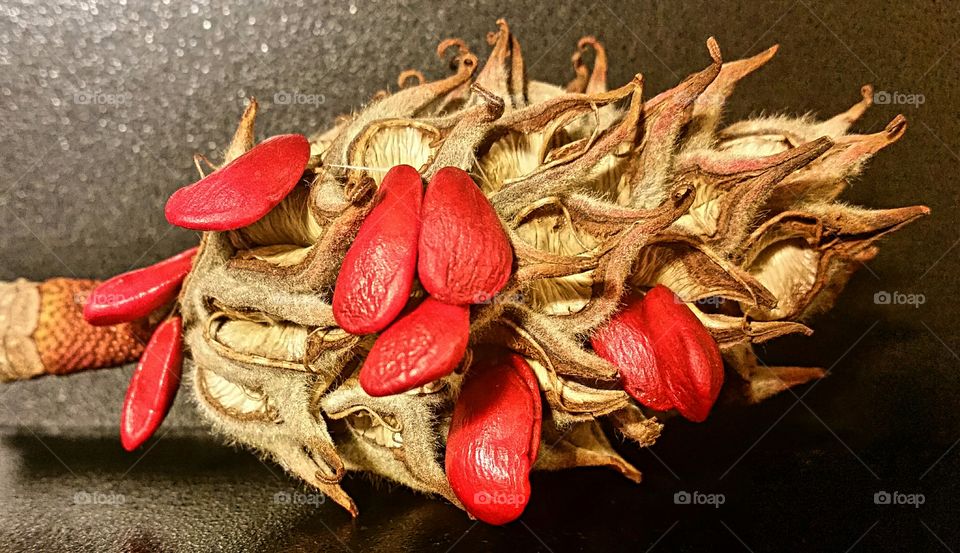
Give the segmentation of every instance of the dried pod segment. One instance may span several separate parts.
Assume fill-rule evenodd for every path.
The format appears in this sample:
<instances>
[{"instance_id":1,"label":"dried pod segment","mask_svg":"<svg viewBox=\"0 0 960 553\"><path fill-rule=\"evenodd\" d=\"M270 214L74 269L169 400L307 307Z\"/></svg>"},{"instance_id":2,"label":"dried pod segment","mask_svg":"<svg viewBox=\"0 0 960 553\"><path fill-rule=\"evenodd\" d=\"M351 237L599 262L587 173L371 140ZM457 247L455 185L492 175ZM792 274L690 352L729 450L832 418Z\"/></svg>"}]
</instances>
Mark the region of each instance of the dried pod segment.
<instances>
[{"instance_id":1,"label":"dried pod segment","mask_svg":"<svg viewBox=\"0 0 960 553\"><path fill-rule=\"evenodd\" d=\"M222 231L238 229L259 220L284 199L299 181L310 158L310 144L303 135L289 134L275 136L258 144L226 165L193 184L176 191L168 200L165 211L169 223L188 229L206 231Z\"/></svg>"},{"instance_id":2,"label":"dried pod segment","mask_svg":"<svg viewBox=\"0 0 960 553\"><path fill-rule=\"evenodd\" d=\"M717 344L703 325L678 296L663 285L651 289L641 300L630 299L625 309L615 315L607 325L594 334L590 342L599 355L615 364L619 369L624 389L640 403L657 410L677 409L685 418L697 422L705 420L718 396L724 380L723 363Z\"/></svg>"},{"instance_id":3,"label":"dried pod segment","mask_svg":"<svg viewBox=\"0 0 960 553\"><path fill-rule=\"evenodd\" d=\"M144 320L104 327L93 326L84 320L83 309L85 300L100 283L93 280L54 278L41 283L22 280L0 283L0 381L19 380L47 374L61 375L83 370L118 366L136 360L143 350L143 346L150 333L150 322Z\"/></svg>"},{"instance_id":4,"label":"dried pod segment","mask_svg":"<svg viewBox=\"0 0 960 553\"><path fill-rule=\"evenodd\" d=\"M419 250L418 274L425 289L435 298L451 304L473 304L486 302L500 291L510 277L513 256L512 247L492 206L471 177L463 170L453 167L446 167L439 170L429 182L424 199Z\"/></svg>"},{"instance_id":5,"label":"dried pod segment","mask_svg":"<svg viewBox=\"0 0 960 553\"><path fill-rule=\"evenodd\" d=\"M449 304L428 297L417 307L396 321L378 337L362 366L359 379L364 391L374 397L401 393L451 374L464 356L469 337L469 307Z\"/></svg>"},{"instance_id":6,"label":"dried pod segment","mask_svg":"<svg viewBox=\"0 0 960 553\"><path fill-rule=\"evenodd\" d=\"M145 348L128 387L121 414L121 442L126 451L132 451L149 439L161 424L174 400L180 382L183 356L182 349L182 322L180 317L171 317L159 325Z\"/></svg>"},{"instance_id":7,"label":"dried pod segment","mask_svg":"<svg viewBox=\"0 0 960 553\"><path fill-rule=\"evenodd\" d=\"M132 321L146 317L175 298L185 277L190 271L197 248L191 248L177 255L153 265L116 276L97 286L89 296L84 307L83 315L85 320L91 324L99 326L111 325Z\"/></svg>"},{"instance_id":8,"label":"dried pod segment","mask_svg":"<svg viewBox=\"0 0 960 553\"><path fill-rule=\"evenodd\" d=\"M423 190L422 180L417 170L407 164L393 167L384 177L378 192L378 203L365 218L352 245L346 255L337 278L333 299L333 313L337 323L344 329L353 334L367 334L381 331L397 317L409 298L415 277Z\"/></svg>"},{"instance_id":9,"label":"dried pod segment","mask_svg":"<svg viewBox=\"0 0 960 553\"><path fill-rule=\"evenodd\" d=\"M482 359L470 368L455 406L447 439L445 462L447 474L453 489L470 514L489 524L505 524L519 517L529 501L530 493L529 473L536 459L540 443L541 421L541 399L536 377L524 358L514 353L499 353Z\"/></svg>"}]
</instances>

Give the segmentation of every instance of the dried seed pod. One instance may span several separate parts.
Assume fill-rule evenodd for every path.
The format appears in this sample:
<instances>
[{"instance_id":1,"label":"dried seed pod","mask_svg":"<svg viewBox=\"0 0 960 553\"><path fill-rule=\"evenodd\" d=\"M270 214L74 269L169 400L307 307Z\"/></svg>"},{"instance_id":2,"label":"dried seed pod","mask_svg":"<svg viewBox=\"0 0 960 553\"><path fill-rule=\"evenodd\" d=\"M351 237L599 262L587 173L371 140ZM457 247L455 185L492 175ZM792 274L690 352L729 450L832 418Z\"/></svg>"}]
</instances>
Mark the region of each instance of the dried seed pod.
<instances>
[{"instance_id":1,"label":"dried seed pod","mask_svg":"<svg viewBox=\"0 0 960 553\"><path fill-rule=\"evenodd\" d=\"M83 314L85 320L92 325L103 326L129 322L146 317L155 310L167 304L175 298L185 277L190 271L197 248L195 247L151 266L118 275L98 285L89 296L85 304Z\"/></svg>"},{"instance_id":2,"label":"dried seed pod","mask_svg":"<svg viewBox=\"0 0 960 553\"><path fill-rule=\"evenodd\" d=\"M144 443L159 427L172 404L178 389L181 375L183 354L182 347L182 319L176 316L168 319L158 326L146 347L130 382L124 402L121 417L121 442L126 451L132 451Z\"/></svg>"},{"instance_id":3,"label":"dried seed pod","mask_svg":"<svg viewBox=\"0 0 960 553\"><path fill-rule=\"evenodd\" d=\"M178 190L168 199L165 210L167 221L174 225L193 230L208 231L220 231L233 230L246 226L260 219L276 206L289 194L300 179L310 157L310 145L305 136L295 134L275 136L261 142L226 165L193 184Z\"/></svg>"},{"instance_id":4,"label":"dried seed pod","mask_svg":"<svg viewBox=\"0 0 960 553\"><path fill-rule=\"evenodd\" d=\"M380 186L378 203L365 218L353 243L346 255L337 278L333 299L333 314L340 326L352 334L366 334L381 331L397 317L408 300L415 276L420 225L420 215L422 199L422 180L417 170L407 164L392 168L385 176Z\"/></svg>"},{"instance_id":5,"label":"dried seed pod","mask_svg":"<svg viewBox=\"0 0 960 553\"><path fill-rule=\"evenodd\" d=\"M454 370L464 356L469 337L469 308L465 306L448 304L429 297L411 312L397 320L377 338L360 371L359 381L365 392L376 397L404 392L448 375Z\"/></svg>"},{"instance_id":6,"label":"dried seed pod","mask_svg":"<svg viewBox=\"0 0 960 553\"><path fill-rule=\"evenodd\" d=\"M848 128L870 104L871 88L864 87L860 103L822 123L811 117L775 116L722 125L723 104L737 82L771 58L775 48L748 59L724 62L715 39L707 41L711 64L673 88L644 100L642 76L606 93L606 59L602 46L588 38L578 45L596 50L592 75L577 56L571 89L527 79L520 43L501 19L484 65L460 39L444 40L438 53L452 53L452 75L384 95L311 136L307 164L302 137L280 137L253 147L256 102L251 101L217 172L174 195L167 214L190 228L236 231L205 233L196 263L176 299L191 357L196 402L217 431L273 460L356 515L358 508L338 484L347 470L366 471L462 505L437 461L463 377L453 372L471 336L477 344L508 348L526 357L549 408L537 469L604 464L635 480L639 474L609 452L596 421L605 417L641 447L651 446L663 427L615 384L620 377L645 402L701 421L724 377L714 346L737 375L723 390L752 403L823 373L792 367L756 367L752 346L789 333L810 333L808 318L829 308L853 272L877 253L877 240L929 212L923 206L871 212L836 201L867 159L902 136L907 122L899 115L880 134L848 135ZM356 233L374 207L368 194L392 166L415 166L431 183L422 202L417 268L427 290L436 295L386 329L379 339L356 337L337 325L330 290ZM122 361L139 352L136 340L161 313L123 325L91 327L69 301L75 280L0 287L0 378L23 378ZM522 376L482 378L484 362L475 367L458 409L470 398L522 397L504 408L514 419L531 421L506 438L515 463L518 490L534 455L535 394L507 393ZM627 289L651 290L626 320L635 356L623 345L619 369L582 343L615 315ZM484 520L504 523L523 508L516 495L470 497L485 482L463 457L463 472L450 471L471 511ZM719 300L703 310L680 304L656 285L665 285L688 301ZM458 424L450 439L476 437L481 430ZM389 295L391 309L405 297Z\"/></svg>"},{"instance_id":7,"label":"dried seed pod","mask_svg":"<svg viewBox=\"0 0 960 553\"><path fill-rule=\"evenodd\" d=\"M540 443L541 423L541 401L536 379L531 368L522 357L514 353L499 352L493 356L479 360L469 371L455 406L447 438L445 462L447 475L454 491L470 514L489 524L505 524L519 517L529 501L530 493L529 473L536 459Z\"/></svg>"},{"instance_id":8,"label":"dried seed pod","mask_svg":"<svg viewBox=\"0 0 960 553\"><path fill-rule=\"evenodd\" d=\"M428 184L423 203L422 228L419 245L418 274L425 289L433 296L443 302L454 304L472 304L486 302L500 291L510 277L513 255L512 248L499 219L489 202L467 173L455 167L446 167L439 170Z\"/></svg>"}]
</instances>

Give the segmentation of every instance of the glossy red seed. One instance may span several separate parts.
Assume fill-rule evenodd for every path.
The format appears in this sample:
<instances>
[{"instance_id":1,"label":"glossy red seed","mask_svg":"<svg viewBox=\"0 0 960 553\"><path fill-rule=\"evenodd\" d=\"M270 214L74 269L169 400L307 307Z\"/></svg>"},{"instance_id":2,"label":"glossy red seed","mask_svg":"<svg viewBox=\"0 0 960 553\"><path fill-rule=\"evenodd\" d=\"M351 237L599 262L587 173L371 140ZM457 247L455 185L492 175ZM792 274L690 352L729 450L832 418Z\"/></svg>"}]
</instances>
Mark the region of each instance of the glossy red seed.
<instances>
[{"instance_id":1,"label":"glossy red seed","mask_svg":"<svg viewBox=\"0 0 960 553\"><path fill-rule=\"evenodd\" d=\"M486 302L502 289L510 277L513 254L511 245L492 206L476 184L466 172L454 167L447 167L439 170L428 184L423 203L422 227L419 244L418 275L424 287L431 295L444 302L455 304L472 304Z\"/></svg>"},{"instance_id":2,"label":"glossy red seed","mask_svg":"<svg viewBox=\"0 0 960 553\"><path fill-rule=\"evenodd\" d=\"M697 422L705 420L718 396L724 381L723 361L717 345L708 331L694 314L670 289L658 285L646 294L642 303L644 320L648 323L648 332L656 353L658 365L665 376L668 391L676 409L687 419Z\"/></svg>"},{"instance_id":3,"label":"glossy red seed","mask_svg":"<svg viewBox=\"0 0 960 553\"><path fill-rule=\"evenodd\" d=\"M704 421L718 396L724 380L723 363L717 344L696 316L674 293L664 286L657 286L649 291L642 299L630 298L625 308L614 316L609 323L594 334L590 341L597 354L618 367L624 390L640 403L656 410L676 409L685 418L697 422Z\"/></svg>"},{"instance_id":4,"label":"glossy red seed","mask_svg":"<svg viewBox=\"0 0 960 553\"><path fill-rule=\"evenodd\" d=\"M591 337L591 344L598 355L618 368L624 390L642 404L653 409L664 411L672 409L673 403L666 389L642 315L641 298L631 297L624 308L613 316L609 322Z\"/></svg>"},{"instance_id":5,"label":"glossy red seed","mask_svg":"<svg viewBox=\"0 0 960 553\"><path fill-rule=\"evenodd\" d=\"M182 322L180 317L171 317L158 326L147 345L130 382L124 402L121 417L121 442L126 451L132 451L144 443L159 427L173 402L179 386L182 367Z\"/></svg>"},{"instance_id":6,"label":"glossy red seed","mask_svg":"<svg viewBox=\"0 0 960 553\"><path fill-rule=\"evenodd\" d=\"M529 474L536 460L540 441L542 413L540 394L534 372L522 357L514 353L505 353L495 357L481 360L469 370L454 409L446 444L445 465L447 476L455 493L470 514L489 524L505 524L518 518L528 503L531 492Z\"/></svg>"},{"instance_id":7,"label":"glossy red seed","mask_svg":"<svg viewBox=\"0 0 960 553\"><path fill-rule=\"evenodd\" d=\"M417 170L407 164L392 168L384 177L378 193L378 202L364 220L353 243L345 256L337 280L333 298L333 314L339 326L353 334L367 334L381 331L399 315L409 298L416 270L418 241L421 227L420 216L423 191L422 180Z\"/></svg>"},{"instance_id":8,"label":"glossy red seed","mask_svg":"<svg viewBox=\"0 0 960 553\"><path fill-rule=\"evenodd\" d=\"M175 298L184 279L191 269L197 248L192 248L175 256L150 266L116 276L98 285L89 295L84 306L83 316L88 323L98 326L113 325L136 320L147 316L152 312L170 302Z\"/></svg>"},{"instance_id":9,"label":"glossy red seed","mask_svg":"<svg viewBox=\"0 0 960 553\"><path fill-rule=\"evenodd\" d=\"M310 144L304 136L296 134L275 136L263 141L236 159L193 184L177 190L168 200L165 208L166 218L171 224L189 229L203 231L227 231L247 226L263 217L289 194L299 181L310 158Z\"/></svg>"},{"instance_id":10,"label":"glossy red seed","mask_svg":"<svg viewBox=\"0 0 960 553\"><path fill-rule=\"evenodd\" d=\"M464 356L469 337L469 310L468 306L450 305L429 297L412 311L398 319L378 337L362 366L358 379L365 392L372 396L385 396L404 392L448 375L454 370Z\"/></svg>"}]
</instances>

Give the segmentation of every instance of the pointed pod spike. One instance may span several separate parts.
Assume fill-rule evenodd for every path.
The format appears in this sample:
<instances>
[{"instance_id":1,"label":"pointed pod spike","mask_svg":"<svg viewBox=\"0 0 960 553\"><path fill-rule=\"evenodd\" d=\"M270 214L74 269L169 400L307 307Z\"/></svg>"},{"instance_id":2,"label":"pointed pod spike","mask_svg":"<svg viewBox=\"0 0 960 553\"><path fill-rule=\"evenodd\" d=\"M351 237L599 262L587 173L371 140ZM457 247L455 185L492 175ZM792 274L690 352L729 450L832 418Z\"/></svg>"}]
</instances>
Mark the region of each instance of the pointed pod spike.
<instances>
[{"instance_id":1,"label":"pointed pod spike","mask_svg":"<svg viewBox=\"0 0 960 553\"><path fill-rule=\"evenodd\" d=\"M418 274L425 289L438 300L453 304L473 304L486 302L500 291L510 278L513 260L513 250L500 219L479 187L465 171L455 167L444 167L437 172L428 184L423 202L422 227L419 243Z\"/></svg>"},{"instance_id":2,"label":"pointed pod spike","mask_svg":"<svg viewBox=\"0 0 960 553\"><path fill-rule=\"evenodd\" d=\"M755 71L764 65L772 59L779 49L779 45L774 45L754 56L729 62L723 64L720 74L716 80L708 87L708 92L719 92L722 90L728 93L736 83Z\"/></svg>"},{"instance_id":3,"label":"pointed pod spike","mask_svg":"<svg viewBox=\"0 0 960 553\"><path fill-rule=\"evenodd\" d=\"M105 326L134 321L143 318L173 300L176 296L184 279L191 269L194 257L199 249L195 247L156 264L116 276L100 284L91 292L84 306L83 317L89 323L96 326Z\"/></svg>"},{"instance_id":4,"label":"pointed pod spike","mask_svg":"<svg viewBox=\"0 0 960 553\"><path fill-rule=\"evenodd\" d=\"M464 356L469 338L469 307L447 304L428 297L415 309L397 320L378 337L360 370L359 381L364 391L374 397L398 394L451 374Z\"/></svg>"},{"instance_id":5,"label":"pointed pod spike","mask_svg":"<svg viewBox=\"0 0 960 553\"><path fill-rule=\"evenodd\" d=\"M899 114L885 126L884 131L865 135L846 135L837 140L837 146L845 146L846 150L841 157L848 163L852 163L863 160L884 148L896 142L905 134L908 125L905 115Z\"/></svg>"},{"instance_id":6,"label":"pointed pod spike","mask_svg":"<svg viewBox=\"0 0 960 553\"><path fill-rule=\"evenodd\" d=\"M706 43L708 50L709 54L711 58L715 64L722 64L722 57L720 48L716 38L712 36L707 39Z\"/></svg>"},{"instance_id":7,"label":"pointed pod spike","mask_svg":"<svg viewBox=\"0 0 960 553\"><path fill-rule=\"evenodd\" d=\"M858 120L867 110L873 103L874 87L869 84L865 84L861 89L861 100L845 111L836 115L819 125L819 132L825 135L835 139L845 134L852 124Z\"/></svg>"},{"instance_id":8,"label":"pointed pod spike","mask_svg":"<svg viewBox=\"0 0 960 553\"><path fill-rule=\"evenodd\" d=\"M840 157L845 163L854 164L865 160L880 150L898 141L905 133L908 126L906 116L899 114L886 125L883 131L865 135L847 135L837 139L837 145L846 148Z\"/></svg>"},{"instance_id":9,"label":"pointed pod spike","mask_svg":"<svg viewBox=\"0 0 960 553\"><path fill-rule=\"evenodd\" d=\"M224 154L223 164L227 164L253 148L255 143L254 136L254 126L259 106L255 98L251 97L248 104L245 109L231 142Z\"/></svg>"},{"instance_id":10,"label":"pointed pod spike","mask_svg":"<svg viewBox=\"0 0 960 553\"><path fill-rule=\"evenodd\" d=\"M767 63L777 52L779 46L775 45L752 57L728 62L723 64L717 77L696 100L694 104L694 118L709 118L709 129L702 129L704 133L713 133L719 120L720 111L726 99L732 92L738 82Z\"/></svg>"},{"instance_id":11,"label":"pointed pod spike","mask_svg":"<svg viewBox=\"0 0 960 553\"><path fill-rule=\"evenodd\" d=\"M856 242L861 241L874 241L887 234L893 232L922 217L929 215L930 209L925 206L907 206L899 208L873 210L833 204L812 204L808 206L811 213L817 216L828 230L831 237L837 237L844 241Z\"/></svg>"},{"instance_id":12,"label":"pointed pod spike","mask_svg":"<svg viewBox=\"0 0 960 553\"><path fill-rule=\"evenodd\" d=\"M299 181L310 158L310 146L307 138L300 134L277 135L260 143L239 157L193 184L177 190L167 201L165 212L168 222L174 225L193 230L204 231L219 231L234 230L256 222L282 201L293 189Z\"/></svg>"},{"instance_id":13,"label":"pointed pod spike","mask_svg":"<svg viewBox=\"0 0 960 553\"><path fill-rule=\"evenodd\" d=\"M474 82L500 96L509 99L512 108L519 108L526 105L526 81L524 64L519 43L515 37L511 34L509 26L503 18L497 20L498 30L487 34L487 41L493 47L487 60Z\"/></svg>"},{"instance_id":14,"label":"pointed pod spike","mask_svg":"<svg viewBox=\"0 0 960 553\"><path fill-rule=\"evenodd\" d=\"M571 57L572 64L576 77L565 88L569 92L592 94L607 92L607 76L608 64L605 47L594 36L584 36L578 41L577 49ZM583 54L588 48L594 50L595 57L592 72L583 60Z\"/></svg>"},{"instance_id":15,"label":"pointed pod spike","mask_svg":"<svg viewBox=\"0 0 960 553\"><path fill-rule=\"evenodd\" d=\"M806 367L757 367L752 375L745 395L748 403L758 403L783 391L824 377L826 373L823 369Z\"/></svg>"},{"instance_id":16,"label":"pointed pod spike","mask_svg":"<svg viewBox=\"0 0 960 553\"><path fill-rule=\"evenodd\" d=\"M810 164L830 149L834 144L828 137L823 137L770 157L778 161L757 176L735 187L722 198L721 215L717 221L717 233L711 241L717 245L717 249L724 252L735 252L742 247L761 213L766 209L767 203L781 184L789 184L788 177Z\"/></svg>"},{"instance_id":17,"label":"pointed pod spike","mask_svg":"<svg viewBox=\"0 0 960 553\"><path fill-rule=\"evenodd\" d=\"M176 316L168 319L158 326L147 345L130 382L123 405L121 417L121 442L126 451L132 451L149 439L161 424L172 404L178 390L181 376L183 355L182 350L182 319Z\"/></svg>"},{"instance_id":18,"label":"pointed pod spike","mask_svg":"<svg viewBox=\"0 0 960 553\"><path fill-rule=\"evenodd\" d=\"M589 70L586 64L583 60L582 52L579 48L571 55L571 63L574 71L575 77L566 85L565 89L567 92L580 93L585 93L589 79Z\"/></svg>"},{"instance_id":19,"label":"pointed pod spike","mask_svg":"<svg viewBox=\"0 0 960 553\"><path fill-rule=\"evenodd\" d=\"M896 142L903 136L907 128L907 119L902 115L898 115L880 132L869 134L852 134L839 136L829 151L813 165L808 172L791 176L787 184L800 190L790 190L790 195L797 200L801 200L804 186L815 190L823 188L823 183L833 183L858 174L862 169L865 162L879 151ZM834 196L822 196L818 199L833 199ZM837 194L843 187L837 187Z\"/></svg>"},{"instance_id":20,"label":"pointed pod spike","mask_svg":"<svg viewBox=\"0 0 960 553\"><path fill-rule=\"evenodd\" d=\"M586 36L581 38L578 42L578 47L581 51L585 51L589 47L593 49L595 57L594 64L586 90L586 94L593 94L602 93L607 91L607 83L608 61L605 48L601 42L592 36Z\"/></svg>"},{"instance_id":21,"label":"pointed pod spike","mask_svg":"<svg viewBox=\"0 0 960 553\"><path fill-rule=\"evenodd\" d=\"M455 406L446 443L445 468L452 488L470 514L489 524L502 525L517 519L528 503L530 495L529 473L537 458L541 437L542 406L536 378L531 368L522 357L514 353L499 353L480 360L468 373Z\"/></svg>"},{"instance_id":22,"label":"pointed pod spike","mask_svg":"<svg viewBox=\"0 0 960 553\"><path fill-rule=\"evenodd\" d=\"M779 49L779 44L774 44L765 50L751 57L740 59L725 63L721 69L721 78L726 82L735 82L752 73L770 61L777 53Z\"/></svg>"},{"instance_id":23,"label":"pointed pod spike","mask_svg":"<svg viewBox=\"0 0 960 553\"><path fill-rule=\"evenodd\" d=\"M417 264L417 251L421 225L420 218L423 190L422 180L417 170L407 164L391 168L384 177L378 192L378 203L365 218L352 245L345 256L338 275L332 303L334 316L339 326L351 333L360 335L381 331L397 317L407 302L413 285Z\"/></svg>"}]
</instances>

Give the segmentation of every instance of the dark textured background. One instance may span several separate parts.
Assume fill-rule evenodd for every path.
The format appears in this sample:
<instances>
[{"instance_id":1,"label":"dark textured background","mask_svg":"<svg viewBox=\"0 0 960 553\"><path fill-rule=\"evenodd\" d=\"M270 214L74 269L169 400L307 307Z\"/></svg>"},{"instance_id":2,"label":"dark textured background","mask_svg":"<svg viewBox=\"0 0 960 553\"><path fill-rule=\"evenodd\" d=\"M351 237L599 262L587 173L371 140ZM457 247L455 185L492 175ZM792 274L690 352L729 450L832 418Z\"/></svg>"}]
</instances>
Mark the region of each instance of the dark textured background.
<instances>
[{"instance_id":1,"label":"dark textured background","mask_svg":"<svg viewBox=\"0 0 960 553\"><path fill-rule=\"evenodd\" d=\"M870 81L880 91L923 95L923 105L875 105L857 128L875 132L901 111L911 122L906 138L878 156L846 199L878 207L926 203L934 214L885 242L880 257L854 279L834 311L817 322L813 338L786 340L761 352L767 361L830 367L830 378L754 408L718 412L705 424L672 423L653 451L625 450L646 475L639 487L598 469L534 476L534 498L522 520L502 529L476 524L448 505L355 477L345 484L363 511L357 522L334 506L277 501L299 488L277 468L208 438L182 395L160 438L135 454L123 453L116 438L118 414L130 368L13 384L0 390L0 550L183 551L537 550L736 551L948 551L960 549L958 512L960 343L956 309L959 231L957 202L960 24L957 8L941 3L821 2L511 2L497 6L472 2L271 2L268 7L230 3L134 2L107 5L41 0L0 4L0 278L105 277L163 258L193 244L197 236L165 224L161 205L174 189L193 180L192 153L218 154L229 138L247 95L262 101L258 135L314 131L394 82L397 72L413 66L436 78L445 70L432 52L440 38L460 36L485 53L484 35L502 15L520 38L531 77L565 83L571 75L569 57L578 37L594 33L608 46L613 86L642 70L649 91L660 91L707 63L704 40L715 34L727 59L753 54L778 41L782 49L772 63L741 85L730 107L731 118L766 111L836 113L857 100L859 86ZM720 508L674 505L674 492L724 493ZM924 294L927 303L919 307L874 305L877 291ZM924 494L921 507L874 504L877 491ZM275 93L316 94L317 105L276 105Z\"/></svg>"}]
</instances>

